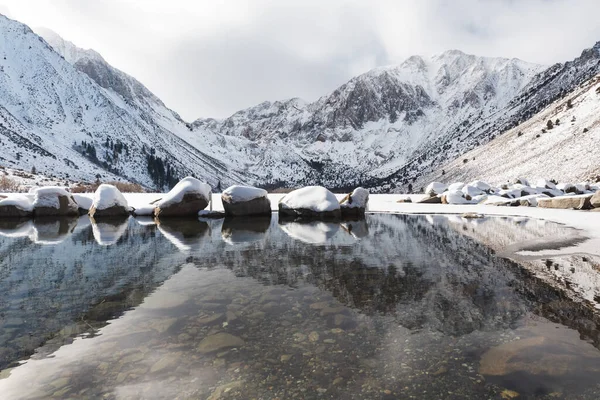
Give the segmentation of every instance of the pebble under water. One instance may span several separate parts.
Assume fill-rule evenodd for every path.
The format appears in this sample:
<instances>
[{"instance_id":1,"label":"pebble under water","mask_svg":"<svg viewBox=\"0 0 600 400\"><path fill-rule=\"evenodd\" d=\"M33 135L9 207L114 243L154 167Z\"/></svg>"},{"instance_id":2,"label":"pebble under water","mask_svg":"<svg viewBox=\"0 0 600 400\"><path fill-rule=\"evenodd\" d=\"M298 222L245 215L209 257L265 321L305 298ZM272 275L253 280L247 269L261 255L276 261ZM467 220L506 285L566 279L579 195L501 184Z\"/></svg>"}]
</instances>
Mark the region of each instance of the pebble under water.
<instances>
[{"instance_id":1,"label":"pebble under water","mask_svg":"<svg viewBox=\"0 0 600 400\"><path fill-rule=\"evenodd\" d=\"M337 223L278 222L277 217L203 221L135 219L91 223L89 218L0 222L0 398L5 399L333 399L510 399L514 398L567 399L599 399L600 347L600 318L592 306L570 300L564 292L519 264L499 255L498 250L515 242L570 235L570 228L542 221L506 218L467 219L409 215L369 214L364 221ZM593 269L600 266L594 256L582 258ZM489 244L489 237L499 237L499 248Z\"/></svg>"}]
</instances>

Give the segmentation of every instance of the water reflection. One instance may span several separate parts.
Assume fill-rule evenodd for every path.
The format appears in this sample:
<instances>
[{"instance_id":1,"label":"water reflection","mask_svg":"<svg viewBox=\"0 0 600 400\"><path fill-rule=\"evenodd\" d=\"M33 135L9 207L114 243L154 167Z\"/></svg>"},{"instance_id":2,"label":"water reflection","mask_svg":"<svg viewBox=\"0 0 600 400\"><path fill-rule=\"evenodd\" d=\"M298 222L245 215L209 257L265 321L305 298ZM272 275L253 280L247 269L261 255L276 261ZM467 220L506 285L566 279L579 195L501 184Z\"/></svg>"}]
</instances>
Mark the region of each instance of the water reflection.
<instances>
[{"instance_id":1,"label":"water reflection","mask_svg":"<svg viewBox=\"0 0 600 400\"><path fill-rule=\"evenodd\" d=\"M33 221L30 219L6 218L8 219L0 219L0 236L9 237L29 237L33 228Z\"/></svg>"},{"instance_id":2,"label":"water reflection","mask_svg":"<svg viewBox=\"0 0 600 400\"><path fill-rule=\"evenodd\" d=\"M357 239L363 238L368 236L369 233L367 221L363 219L355 221L346 221L341 224L341 227L352 236Z\"/></svg>"},{"instance_id":3,"label":"water reflection","mask_svg":"<svg viewBox=\"0 0 600 400\"><path fill-rule=\"evenodd\" d=\"M106 218L97 222L92 219L92 226L94 238L99 245L106 246L110 246L116 244L125 233L128 225L128 218Z\"/></svg>"},{"instance_id":4,"label":"water reflection","mask_svg":"<svg viewBox=\"0 0 600 400\"><path fill-rule=\"evenodd\" d=\"M143 226L155 226L156 224L156 219L155 221L154 217L148 216L135 216L135 221L139 224Z\"/></svg>"},{"instance_id":5,"label":"water reflection","mask_svg":"<svg viewBox=\"0 0 600 400\"><path fill-rule=\"evenodd\" d=\"M178 249L185 252L196 250L201 247L203 238L209 235L210 231L208 223L194 219L172 218L165 218L164 220L156 219L158 228L163 236L166 238Z\"/></svg>"},{"instance_id":6,"label":"water reflection","mask_svg":"<svg viewBox=\"0 0 600 400\"><path fill-rule=\"evenodd\" d=\"M292 238L308 244L320 244L325 243L334 237L338 230L339 230L340 224L335 222L313 221L281 221L280 226L282 231Z\"/></svg>"},{"instance_id":7,"label":"water reflection","mask_svg":"<svg viewBox=\"0 0 600 400\"><path fill-rule=\"evenodd\" d=\"M182 224L157 221L158 225L142 225L132 219L113 246L100 246L95 240L95 227L77 225L70 239L52 246L41 246L18 237L0 238L0 271L10 271L0 277L0 359L5 367L37 348L38 357L10 371L10 377L0 381L0 392L12 398L251 398L448 398L498 398L509 389L526 397L595 398L596 375L600 368L598 344L600 320L595 312L581 303L574 302L514 262L498 257L488 240L495 238L501 243L567 232L565 227L527 221L430 218L419 216L371 215L364 221L321 225L259 220L247 223L232 220ZM251 246L230 245L250 242Z\"/></svg>"},{"instance_id":8,"label":"water reflection","mask_svg":"<svg viewBox=\"0 0 600 400\"><path fill-rule=\"evenodd\" d=\"M266 233L271 224L271 215L266 216L261 216L242 218L224 218L221 230L221 235L224 241L232 245L258 242L263 241L266 237Z\"/></svg>"},{"instance_id":9,"label":"water reflection","mask_svg":"<svg viewBox=\"0 0 600 400\"><path fill-rule=\"evenodd\" d=\"M51 245L60 243L72 234L78 223L78 217L73 217L51 218L46 217L42 218L38 217L33 222L33 227L31 236L31 240L35 243L40 244L49 244Z\"/></svg>"}]
</instances>

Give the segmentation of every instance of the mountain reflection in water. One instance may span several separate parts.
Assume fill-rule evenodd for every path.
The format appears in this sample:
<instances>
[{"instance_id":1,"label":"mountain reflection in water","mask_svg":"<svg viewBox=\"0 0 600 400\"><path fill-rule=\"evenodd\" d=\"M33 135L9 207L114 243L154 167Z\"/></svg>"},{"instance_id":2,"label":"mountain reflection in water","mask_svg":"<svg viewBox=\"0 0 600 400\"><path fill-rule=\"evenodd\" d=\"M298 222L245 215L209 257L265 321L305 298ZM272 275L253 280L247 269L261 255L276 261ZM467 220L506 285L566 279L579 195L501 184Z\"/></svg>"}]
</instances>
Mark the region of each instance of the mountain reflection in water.
<instances>
[{"instance_id":1,"label":"mountain reflection in water","mask_svg":"<svg viewBox=\"0 0 600 400\"><path fill-rule=\"evenodd\" d=\"M401 398L474 398L507 396L515 391L524 396L562 398L593 398L598 388L595 377L600 370L597 314L583 304L576 304L514 262L496 256L496 251L476 241L488 242L494 229L502 245L570 233L569 228L537 221L488 218L471 222L458 218L394 215L368 215L366 220L340 223L278 221L274 217L216 221L135 219L91 222L87 219L0 222L0 370L0 392L11 398L95 398L104 396L120 398Z\"/></svg>"}]
</instances>

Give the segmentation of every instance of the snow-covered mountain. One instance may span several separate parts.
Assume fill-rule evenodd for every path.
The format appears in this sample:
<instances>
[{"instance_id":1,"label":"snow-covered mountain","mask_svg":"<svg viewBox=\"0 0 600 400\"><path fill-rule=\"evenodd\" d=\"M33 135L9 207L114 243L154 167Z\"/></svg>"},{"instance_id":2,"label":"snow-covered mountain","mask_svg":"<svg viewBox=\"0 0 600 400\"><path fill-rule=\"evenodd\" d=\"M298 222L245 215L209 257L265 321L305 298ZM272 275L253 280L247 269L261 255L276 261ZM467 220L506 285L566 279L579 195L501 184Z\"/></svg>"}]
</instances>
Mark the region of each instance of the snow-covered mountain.
<instances>
[{"instance_id":1,"label":"snow-covered mountain","mask_svg":"<svg viewBox=\"0 0 600 400\"><path fill-rule=\"evenodd\" d=\"M477 57L453 50L429 57L414 56L399 65L377 68L352 79L332 92L311 103L297 98L261 104L238 112L225 119L202 118L187 124L140 82L109 64L95 51L81 49L50 31L39 30L45 41L21 24L3 17L0 21L0 49L5 59L0 59L0 142L0 165L29 170L34 165L39 172L91 180L98 174L104 179L122 177L156 187L189 173L207 181L214 187L240 182L271 188L318 184L342 191L361 184L377 191L404 191L416 186L417 181L468 151L488 142L570 91L600 71L599 45L587 50L576 60L548 68L515 59Z\"/></svg>"},{"instance_id":2,"label":"snow-covered mountain","mask_svg":"<svg viewBox=\"0 0 600 400\"><path fill-rule=\"evenodd\" d=\"M109 66L97 53L80 51L67 44L62 47L68 58L63 57L26 26L0 15L0 165L28 170L34 167L39 172L57 176L88 180L125 178L152 187L162 187L182 176L189 174L198 175L215 185L219 178L237 183L243 181L218 161L211 158L175 134L170 124L178 125L181 131L187 130L184 123L164 106L162 102L134 79Z\"/></svg>"},{"instance_id":3,"label":"snow-covered mountain","mask_svg":"<svg viewBox=\"0 0 600 400\"><path fill-rule=\"evenodd\" d=\"M443 171L452 170L455 177L465 179L478 170L478 179L505 180L512 178L520 173L530 176L552 176L558 179L584 179L596 172L598 155L589 151L597 148L598 127L593 96L584 96L585 106L575 112L569 109L565 112L569 121L574 117L582 119L571 132L566 125L553 132L565 132L564 135L550 135L537 143L528 143L515 147L514 142L508 147L507 134L529 131L533 136L541 132L540 119L549 118L561 111L556 108L561 102L566 104L569 98L581 97L595 83L590 80L600 73L600 41L592 47L583 51L580 57L568 62L556 64L534 76L524 89L496 114L490 118L477 120L468 129L453 132L448 136L429 143L425 152L420 155L420 162L408 164L386 179L384 183L401 183L412 182L414 189L422 187L432 178L442 176ZM494 153L491 147L483 147L472 155L464 154L470 150L477 149L512 128L516 128L503 135L504 139L494 142ZM581 135L583 128L579 129L585 121L589 135ZM535 115L555 101L557 106ZM582 159L584 153L590 156L587 161ZM477 163L469 164L474 156ZM452 160L452 165L444 165ZM444 150L440 158L440 149Z\"/></svg>"},{"instance_id":4,"label":"snow-covered mountain","mask_svg":"<svg viewBox=\"0 0 600 400\"><path fill-rule=\"evenodd\" d=\"M384 179L422 154L429 143L442 139L454 132L462 132L479 120L494 119L543 67L514 59L476 57L453 50L431 57L413 56L400 65L375 69L352 79L331 93L312 103L306 103L298 99L272 103L267 102L239 112L223 120L203 119L193 122L194 131L203 139L216 134L219 138L237 138L242 146L235 150L244 152L244 158L232 151L233 161L241 158L247 163L247 169L265 183L277 184L282 171L290 171L289 165L294 167L293 174L285 174L283 181L289 185L313 182L336 188L349 188L358 184L383 187ZM243 146L246 141L252 146Z\"/></svg>"}]
</instances>

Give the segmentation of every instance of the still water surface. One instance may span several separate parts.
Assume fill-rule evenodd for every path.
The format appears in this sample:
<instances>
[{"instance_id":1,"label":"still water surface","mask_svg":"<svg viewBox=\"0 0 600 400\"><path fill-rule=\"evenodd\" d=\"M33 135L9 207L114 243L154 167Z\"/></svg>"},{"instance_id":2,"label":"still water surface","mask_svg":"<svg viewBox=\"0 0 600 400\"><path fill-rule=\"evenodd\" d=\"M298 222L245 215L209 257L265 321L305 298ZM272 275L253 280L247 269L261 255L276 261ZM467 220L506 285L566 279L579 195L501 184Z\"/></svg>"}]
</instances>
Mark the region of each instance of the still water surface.
<instances>
[{"instance_id":1,"label":"still water surface","mask_svg":"<svg viewBox=\"0 0 600 400\"><path fill-rule=\"evenodd\" d=\"M157 224L151 219L132 219L93 224L87 219L1 222L0 230L0 399L91 398L130 399L311 399L566 398L599 399L600 351L597 313L570 301L563 294L476 240L478 234L525 240L570 234L566 227L534 220L494 218L456 223L446 217L369 215L365 221L344 223L279 224L277 218L212 221L165 221Z\"/></svg>"}]
</instances>

